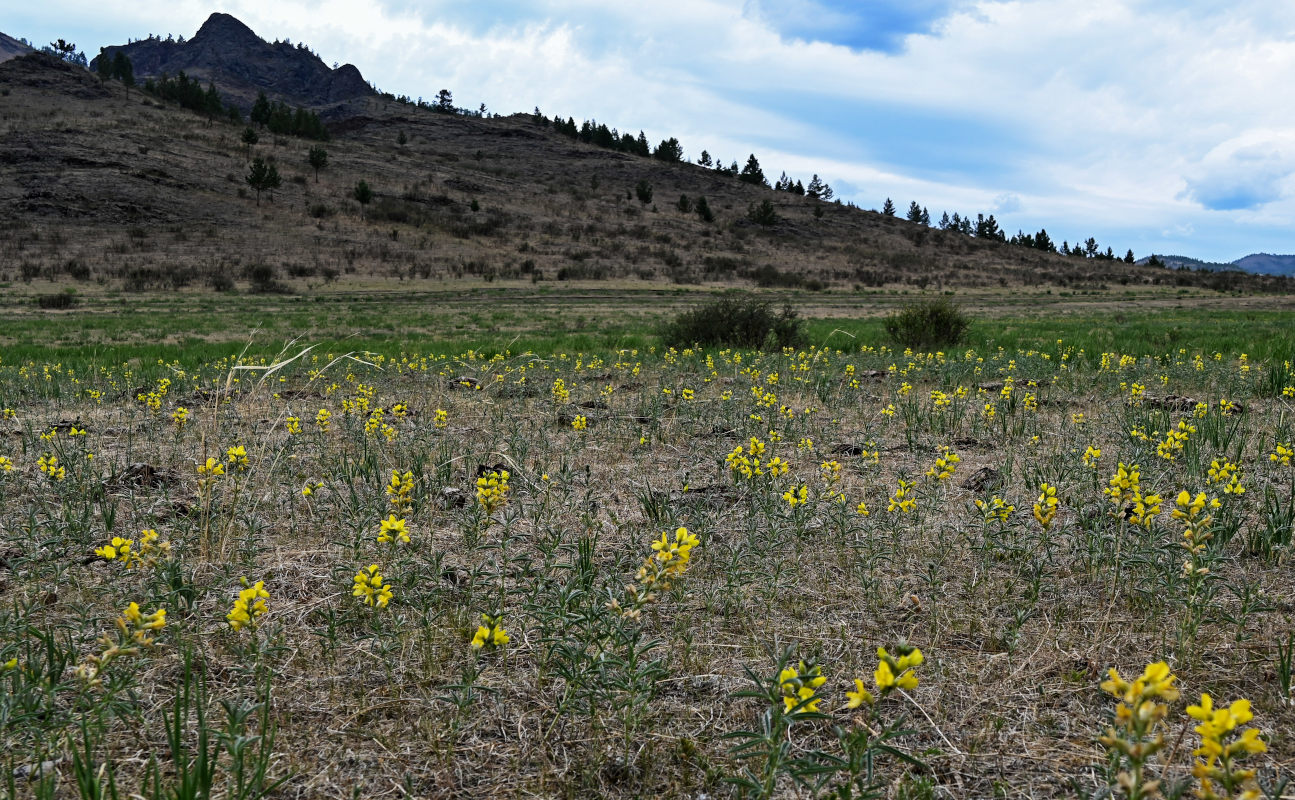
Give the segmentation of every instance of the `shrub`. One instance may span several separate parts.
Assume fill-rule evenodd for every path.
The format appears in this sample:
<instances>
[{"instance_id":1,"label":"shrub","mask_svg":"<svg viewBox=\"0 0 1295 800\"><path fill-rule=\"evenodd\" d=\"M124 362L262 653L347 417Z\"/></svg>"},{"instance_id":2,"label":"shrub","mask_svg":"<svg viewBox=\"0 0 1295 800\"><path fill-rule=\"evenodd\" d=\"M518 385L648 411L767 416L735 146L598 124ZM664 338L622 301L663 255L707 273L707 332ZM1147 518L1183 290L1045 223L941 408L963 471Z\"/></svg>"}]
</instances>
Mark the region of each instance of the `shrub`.
<instances>
[{"instance_id":1,"label":"shrub","mask_svg":"<svg viewBox=\"0 0 1295 800\"><path fill-rule=\"evenodd\" d=\"M785 305L780 313L775 313L768 302L746 295L730 295L717 298L699 307L681 314L663 328L660 335L667 346L714 345L728 345L747 348L777 348L803 345L805 336L796 313L789 305Z\"/></svg>"},{"instance_id":2,"label":"shrub","mask_svg":"<svg viewBox=\"0 0 1295 800\"><path fill-rule=\"evenodd\" d=\"M766 227L773 227L778 221L778 216L772 202L766 199L758 204L753 203L749 205L747 215L749 220L759 225Z\"/></svg>"},{"instance_id":3,"label":"shrub","mask_svg":"<svg viewBox=\"0 0 1295 800\"><path fill-rule=\"evenodd\" d=\"M908 305L888 318L885 323L886 332L894 342L906 347L917 348L957 344L965 335L971 321L959 306L946 297L918 301Z\"/></svg>"},{"instance_id":4,"label":"shrub","mask_svg":"<svg viewBox=\"0 0 1295 800\"><path fill-rule=\"evenodd\" d=\"M51 310L60 310L72 308L79 302L79 298L71 289L65 291L56 293L44 294L37 296L36 301L37 305L42 309Z\"/></svg>"}]
</instances>

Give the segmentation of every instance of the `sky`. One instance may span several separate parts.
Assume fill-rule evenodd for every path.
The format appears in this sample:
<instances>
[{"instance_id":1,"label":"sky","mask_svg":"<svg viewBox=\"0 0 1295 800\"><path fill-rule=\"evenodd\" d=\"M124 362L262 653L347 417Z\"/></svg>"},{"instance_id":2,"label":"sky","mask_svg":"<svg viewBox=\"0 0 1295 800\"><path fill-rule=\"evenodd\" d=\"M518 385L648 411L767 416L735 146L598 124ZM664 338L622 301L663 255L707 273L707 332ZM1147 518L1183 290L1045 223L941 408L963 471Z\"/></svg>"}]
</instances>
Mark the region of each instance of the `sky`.
<instances>
[{"instance_id":1,"label":"sky","mask_svg":"<svg viewBox=\"0 0 1295 800\"><path fill-rule=\"evenodd\" d=\"M753 152L771 179L784 171L806 183L816 172L845 200L874 209L891 197L902 213L915 200L938 220L942 213L993 214L1008 234L1045 228L1056 241L1096 238L1102 247L1228 261L1253 252L1295 253L1295 104L1288 102L1295 79L1295 3L1258 0L659 0L648 4L621 0L256 0L133 0L48 0L24 5L0 9L0 31L41 44L62 36L94 56L100 47L152 34L192 36L213 10L235 15L264 38L306 43L328 63L352 63L381 90L431 99L443 87L451 90L457 105L505 113L533 110L595 120L657 140L674 135L694 161L702 151L741 164Z\"/></svg>"}]
</instances>

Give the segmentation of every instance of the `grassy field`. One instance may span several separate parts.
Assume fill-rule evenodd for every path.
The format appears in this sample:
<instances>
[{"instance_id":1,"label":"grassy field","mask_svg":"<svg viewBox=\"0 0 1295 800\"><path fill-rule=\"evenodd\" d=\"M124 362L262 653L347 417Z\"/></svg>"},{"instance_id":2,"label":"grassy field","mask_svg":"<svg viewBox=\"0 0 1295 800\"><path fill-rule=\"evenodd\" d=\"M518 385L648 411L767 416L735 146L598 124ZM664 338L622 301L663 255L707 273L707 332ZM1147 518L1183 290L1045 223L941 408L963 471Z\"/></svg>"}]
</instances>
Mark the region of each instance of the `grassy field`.
<instances>
[{"instance_id":1,"label":"grassy field","mask_svg":"<svg viewBox=\"0 0 1295 800\"><path fill-rule=\"evenodd\" d=\"M977 318L970 342L943 354L909 354L883 345L879 317L906 297L836 293L794 296L815 344L778 353L662 349L652 334L661 320L705 295L628 286L549 291L523 284L292 296L90 294L72 311L47 312L7 295L0 353L0 621L0 791L23 797L993 797L1086 796L1112 786L1158 780L1167 796L1211 785L1228 798L1295 774L1292 662L1295 375L1283 301L1177 295L965 297ZM1203 738L1232 747L1230 761L1205 763Z\"/></svg>"},{"instance_id":2,"label":"grassy field","mask_svg":"<svg viewBox=\"0 0 1295 800\"><path fill-rule=\"evenodd\" d=\"M257 355L276 355L289 340L334 349L373 349L388 352L551 352L651 347L663 321L725 289L669 288L642 282L540 285L518 282L410 281L407 285L365 281L337 288L301 285L299 295L251 295L188 291L160 294L81 289L76 307L65 311L44 311L35 304L38 297L64 292L65 283L10 286L0 305L0 354L9 362L25 359L109 363L129 358L208 361L239 353L248 344ZM1288 297L1231 297L1195 290L1146 287L1120 292L1062 292L1018 290L1006 298L995 292L960 292L957 298L975 318L967 344L978 349L1052 347L1058 338L1089 354L1110 350L1140 355L1165 354L1179 349L1247 353L1254 358L1290 359L1295 352L1295 337L1288 324L1295 300ZM883 317L921 295L914 292L761 292L775 304L791 303L805 319L812 344L836 348L884 344Z\"/></svg>"}]
</instances>

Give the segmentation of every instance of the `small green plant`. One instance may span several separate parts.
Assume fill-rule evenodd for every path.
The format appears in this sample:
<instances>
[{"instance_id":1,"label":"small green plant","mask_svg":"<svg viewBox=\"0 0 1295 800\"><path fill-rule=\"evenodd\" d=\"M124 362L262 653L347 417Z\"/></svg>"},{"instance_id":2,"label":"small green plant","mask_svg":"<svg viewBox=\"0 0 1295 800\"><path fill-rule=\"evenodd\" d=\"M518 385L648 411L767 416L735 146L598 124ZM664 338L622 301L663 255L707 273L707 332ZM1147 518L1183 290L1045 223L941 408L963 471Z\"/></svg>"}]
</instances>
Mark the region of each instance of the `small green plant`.
<instances>
[{"instance_id":1,"label":"small green plant","mask_svg":"<svg viewBox=\"0 0 1295 800\"><path fill-rule=\"evenodd\" d=\"M953 345L962 341L970 324L970 320L958 305L944 296L938 298L919 301L906 306L886 320L885 327L888 336L897 344L913 348Z\"/></svg>"},{"instance_id":2,"label":"small green plant","mask_svg":"<svg viewBox=\"0 0 1295 800\"><path fill-rule=\"evenodd\" d=\"M661 331L663 342L670 346L712 345L721 344L750 348L797 346L804 341L804 334L795 311L787 304L780 313L774 313L769 302L744 295L732 295L719 298L678 316Z\"/></svg>"}]
</instances>

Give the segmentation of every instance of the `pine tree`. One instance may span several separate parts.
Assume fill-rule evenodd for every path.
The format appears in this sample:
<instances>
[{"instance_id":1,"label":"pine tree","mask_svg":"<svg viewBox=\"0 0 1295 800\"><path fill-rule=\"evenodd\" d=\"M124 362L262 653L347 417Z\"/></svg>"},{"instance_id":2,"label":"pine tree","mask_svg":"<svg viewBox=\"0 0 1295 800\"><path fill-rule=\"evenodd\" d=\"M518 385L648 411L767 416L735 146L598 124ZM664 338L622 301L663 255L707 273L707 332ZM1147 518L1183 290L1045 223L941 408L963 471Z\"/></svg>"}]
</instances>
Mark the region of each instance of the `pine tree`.
<instances>
[{"instance_id":1,"label":"pine tree","mask_svg":"<svg viewBox=\"0 0 1295 800\"><path fill-rule=\"evenodd\" d=\"M1051 239L1045 229L1041 229L1033 238L1033 246L1037 249L1047 252L1055 253L1057 250L1055 244Z\"/></svg>"},{"instance_id":2,"label":"pine tree","mask_svg":"<svg viewBox=\"0 0 1295 800\"><path fill-rule=\"evenodd\" d=\"M318 184L318 178L319 170L326 166L328 158L326 150L318 145L310 148L307 159L310 166L314 169L316 181Z\"/></svg>"},{"instance_id":3,"label":"pine tree","mask_svg":"<svg viewBox=\"0 0 1295 800\"><path fill-rule=\"evenodd\" d=\"M244 180L257 192L257 205L259 206L260 196L263 191L271 191L281 185L281 179L275 165L266 163L262 158L258 157L252 161L249 173Z\"/></svg>"},{"instance_id":4,"label":"pine tree","mask_svg":"<svg viewBox=\"0 0 1295 800\"><path fill-rule=\"evenodd\" d=\"M806 190L800 180L797 180L795 185L790 190L794 193L800 196L805 196Z\"/></svg>"},{"instance_id":5,"label":"pine tree","mask_svg":"<svg viewBox=\"0 0 1295 800\"><path fill-rule=\"evenodd\" d=\"M686 194L681 194L676 206L679 211L686 214L691 212L693 207L692 202Z\"/></svg>"},{"instance_id":6,"label":"pine tree","mask_svg":"<svg viewBox=\"0 0 1295 800\"><path fill-rule=\"evenodd\" d=\"M705 197L699 195L695 202L695 210L701 220L706 223L713 222L715 218Z\"/></svg>"},{"instance_id":7,"label":"pine tree","mask_svg":"<svg viewBox=\"0 0 1295 800\"><path fill-rule=\"evenodd\" d=\"M253 123L264 127L269 121L271 112L270 103L263 90L258 95L251 107L249 114L249 118Z\"/></svg>"},{"instance_id":8,"label":"pine tree","mask_svg":"<svg viewBox=\"0 0 1295 800\"><path fill-rule=\"evenodd\" d=\"M752 153L749 157L748 161L741 171L738 177L740 181L757 186L768 187L768 182L764 175L756 156Z\"/></svg>"},{"instance_id":9,"label":"pine tree","mask_svg":"<svg viewBox=\"0 0 1295 800\"><path fill-rule=\"evenodd\" d=\"M241 140L245 146L245 155L250 158L250 147L258 143L259 137L254 128L247 126L242 133Z\"/></svg>"},{"instance_id":10,"label":"pine tree","mask_svg":"<svg viewBox=\"0 0 1295 800\"><path fill-rule=\"evenodd\" d=\"M778 219L774 206L770 200L766 199L757 204L753 203L748 206L748 218L753 222L765 227L771 227L777 223Z\"/></svg>"},{"instance_id":11,"label":"pine tree","mask_svg":"<svg viewBox=\"0 0 1295 800\"><path fill-rule=\"evenodd\" d=\"M452 113L454 110L452 95L449 89L442 89L437 93L436 100L436 110L447 113Z\"/></svg>"},{"instance_id":12,"label":"pine tree","mask_svg":"<svg viewBox=\"0 0 1295 800\"><path fill-rule=\"evenodd\" d=\"M911 222L920 223L921 219L921 207L916 201L912 201L906 215L906 219Z\"/></svg>"},{"instance_id":13,"label":"pine tree","mask_svg":"<svg viewBox=\"0 0 1295 800\"><path fill-rule=\"evenodd\" d=\"M653 186L645 179L639 181L635 188L635 192L640 202L645 206L651 203L653 195Z\"/></svg>"},{"instance_id":14,"label":"pine tree","mask_svg":"<svg viewBox=\"0 0 1295 800\"><path fill-rule=\"evenodd\" d=\"M366 181L360 180L354 188L352 194L353 198L361 205L361 210L362 220L364 217L364 210L367 205L371 203L374 195Z\"/></svg>"},{"instance_id":15,"label":"pine tree","mask_svg":"<svg viewBox=\"0 0 1295 800\"><path fill-rule=\"evenodd\" d=\"M1134 253L1130 248L1127 252L1124 258L1124 263L1131 264L1135 263Z\"/></svg>"},{"instance_id":16,"label":"pine tree","mask_svg":"<svg viewBox=\"0 0 1295 800\"><path fill-rule=\"evenodd\" d=\"M659 144L653 153L654 157L659 160L672 163L682 162L683 158L683 150L681 145L676 138L672 137L664 140Z\"/></svg>"},{"instance_id":17,"label":"pine tree","mask_svg":"<svg viewBox=\"0 0 1295 800\"><path fill-rule=\"evenodd\" d=\"M940 230L948 230L952 225L949 214L945 211L942 216L939 224Z\"/></svg>"},{"instance_id":18,"label":"pine tree","mask_svg":"<svg viewBox=\"0 0 1295 800\"><path fill-rule=\"evenodd\" d=\"M886 216L890 217L894 217L896 213L895 207L891 199L887 197L882 209L882 213Z\"/></svg>"},{"instance_id":19,"label":"pine tree","mask_svg":"<svg viewBox=\"0 0 1295 800\"><path fill-rule=\"evenodd\" d=\"M712 160L710 154L705 150L703 150L698 160L698 165L709 169L712 165Z\"/></svg>"},{"instance_id":20,"label":"pine tree","mask_svg":"<svg viewBox=\"0 0 1295 800\"><path fill-rule=\"evenodd\" d=\"M924 208L923 206L920 221L923 226L930 227L931 225L931 218L929 213L925 206Z\"/></svg>"}]
</instances>

